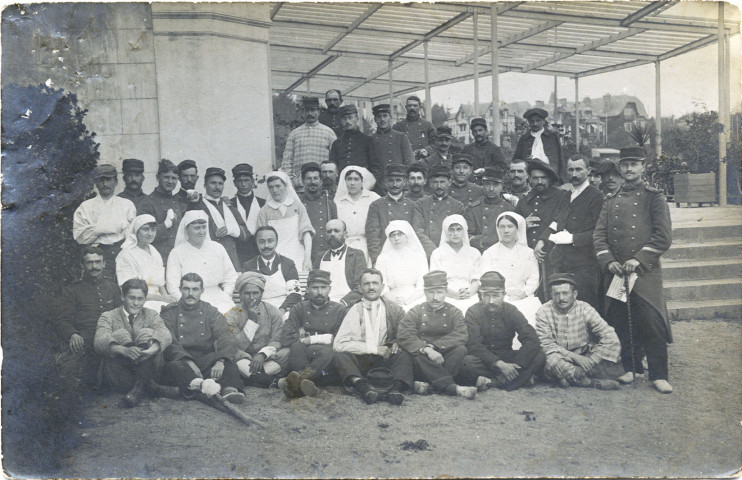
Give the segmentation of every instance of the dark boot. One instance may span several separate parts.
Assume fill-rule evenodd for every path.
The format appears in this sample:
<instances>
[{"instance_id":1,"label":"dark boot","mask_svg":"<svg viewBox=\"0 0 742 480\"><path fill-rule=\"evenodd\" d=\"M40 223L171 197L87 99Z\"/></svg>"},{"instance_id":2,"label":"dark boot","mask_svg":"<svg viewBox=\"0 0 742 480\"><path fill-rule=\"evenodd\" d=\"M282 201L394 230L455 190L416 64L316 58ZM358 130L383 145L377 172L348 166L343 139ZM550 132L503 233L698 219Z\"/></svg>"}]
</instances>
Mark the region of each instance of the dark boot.
<instances>
[{"instance_id":1,"label":"dark boot","mask_svg":"<svg viewBox=\"0 0 742 480\"><path fill-rule=\"evenodd\" d=\"M385 394L381 395L381 399L391 404L396 405L401 405L404 400L404 396L401 392L404 385L401 381L395 380L393 385L390 391Z\"/></svg>"},{"instance_id":2,"label":"dark boot","mask_svg":"<svg viewBox=\"0 0 742 480\"><path fill-rule=\"evenodd\" d=\"M160 396L166 398L177 399L181 397L179 387L162 385L151 379L149 383L149 388L151 392L155 395Z\"/></svg>"},{"instance_id":3,"label":"dark boot","mask_svg":"<svg viewBox=\"0 0 742 480\"><path fill-rule=\"evenodd\" d=\"M354 390L361 396L367 404L371 404L375 403L379 396L378 392L372 390L365 379L359 379L353 386Z\"/></svg>"},{"instance_id":4,"label":"dark boot","mask_svg":"<svg viewBox=\"0 0 742 480\"><path fill-rule=\"evenodd\" d=\"M283 392L290 398L296 398L301 397L304 395L301 391L300 386L302 379L302 377L299 372L293 371L288 374L286 378L286 387Z\"/></svg>"},{"instance_id":5,"label":"dark boot","mask_svg":"<svg viewBox=\"0 0 742 480\"><path fill-rule=\"evenodd\" d=\"M141 380L137 380L135 383L133 388L124 396L123 400L129 407L133 407L137 406L140 402L144 394L144 382Z\"/></svg>"}]
</instances>

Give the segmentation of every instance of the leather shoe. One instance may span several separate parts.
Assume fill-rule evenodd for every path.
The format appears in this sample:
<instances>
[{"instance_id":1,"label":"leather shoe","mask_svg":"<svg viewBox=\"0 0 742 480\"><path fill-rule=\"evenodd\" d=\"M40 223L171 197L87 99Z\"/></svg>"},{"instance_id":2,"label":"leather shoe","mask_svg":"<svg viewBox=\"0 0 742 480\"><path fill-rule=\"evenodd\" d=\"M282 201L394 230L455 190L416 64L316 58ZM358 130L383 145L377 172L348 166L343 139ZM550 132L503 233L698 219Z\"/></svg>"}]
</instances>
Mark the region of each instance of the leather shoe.
<instances>
[{"instance_id":1,"label":"leather shoe","mask_svg":"<svg viewBox=\"0 0 742 480\"><path fill-rule=\"evenodd\" d=\"M663 379L662 379L652 381L652 386L659 392L664 394L668 394L673 392L673 388L668 381Z\"/></svg>"},{"instance_id":2,"label":"leather shoe","mask_svg":"<svg viewBox=\"0 0 742 480\"><path fill-rule=\"evenodd\" d=\"M223 399L230 403L235 404L240 404L244 403L245 399L245 395L234 387L226 387L222 396Z\"/></svg>"},{"instance_id":3,"label":"leather shoe","mask_svg":"<svg viewBox=\"0 0 742 480\"><path fill-rule=\"evenodd\" d=\"M635 380L640 381L645 376L642 374L638 374L631 372L627 372L617 378L617 381L623 384L632 384Z\"/></svg>"},{"instance_id":4,"label":"leather shoe","mask_svg":"<svg viewBox=\"0 0 742 480\"><path fill-rule=\"evenodd\" d=\"M306 379L302 379L300 383L300 389L303 394L309 397L315 397L319 394L321 390L310 380Z\"/></svg>"}]
</instances>

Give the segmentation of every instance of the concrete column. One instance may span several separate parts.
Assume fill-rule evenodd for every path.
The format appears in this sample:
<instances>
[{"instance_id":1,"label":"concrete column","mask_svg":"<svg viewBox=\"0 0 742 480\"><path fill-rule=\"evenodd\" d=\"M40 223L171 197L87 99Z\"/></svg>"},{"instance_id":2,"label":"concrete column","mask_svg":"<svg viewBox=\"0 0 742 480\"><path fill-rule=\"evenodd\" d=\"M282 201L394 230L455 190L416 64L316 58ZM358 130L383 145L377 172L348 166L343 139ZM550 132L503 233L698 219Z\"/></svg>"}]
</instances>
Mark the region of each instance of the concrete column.
<instances>
[{"instance_id":1,"label":"concrete column","mask_svg":"<svg viewBox=\"0 0 742 480\"><path fill-rule=\"evenodd\" d=\"M479 53L478 36L478 14L476 11L473 15L473 48L474 56L473 60L474 90L474 115L478 117L479 93L479 58L478 51Z\"/></svg>"},{"instance_id":2,"label":"concrete column","mask_svg":"<svg viewBox=\"0 0 742 480\"><path fill-rule=\"evenodd\" d=\"M553 91L554 93L553 110L554 112L553 117L553 121L556 122L559 120L557 116L558 114L558 84L557 86L558 77L554 75L554 87Z\"/></svg>"},{"instance_id":3,"label":"concrete column","mask_svg":"<svg viewBox=\"0 0 742 480\"><path fill-rule=\"evenodd\" d=\"M501 126L499 110L499 52L497 18L497 4L493 2L491 5L491 67L493 118L493 141L496 145L500 146Z\"/></svg>"},{"instance_id":4,"label":"concrete column","mask_svg":"<svg viewBox=\"0 0 742 480\"><path fill-rule=\"evenodd\" d=\"M719 143L719 205L724 208L727 204L727 172L726 153L727 135L729 120L729 104L727 86L729 75L726 59L726 38L724 24L724 2L718 2L718 74L719 104L718 109L719 121L724 127L723 131L719 133L718 139Z\"/></svg>"},{"instance_id":5,"label":"concrete column","mask_svg":"<svg viewBox=\"0 0 742 480\"><path fill-rule=\"evenodd\" d=\"M580 144L579 123L579 109L578 105L579 101L579 77L575 76L575 108L574 112L575 122L574 138L577 149L577 153L579 153Z\"/></svg>"},{"instance_id":6,"label":"concrete column","mask_svg":"<svg viewBox=\"0 0 742 480\"><path fill-rule=\"evenodd\" d=\"M662 138L661 107L661 75L660 62L658 59L655 63L655 96L656 100L655 111L655 117L656 121L655 128L656 148L656 152L658 159L662 154Z\"/></svg>"},{"instance_id":7,"label":"concrete column","mask_svg":"<svg viewBox=\"0 0 742 480\"><path fill-rule=\"evenodd\" d=\"M425 93L425 117L427 120L432 122L432 103L430 87L429 78L428 46L427 40L424 44L424 71Z\"/></svg>"}]
</instances>

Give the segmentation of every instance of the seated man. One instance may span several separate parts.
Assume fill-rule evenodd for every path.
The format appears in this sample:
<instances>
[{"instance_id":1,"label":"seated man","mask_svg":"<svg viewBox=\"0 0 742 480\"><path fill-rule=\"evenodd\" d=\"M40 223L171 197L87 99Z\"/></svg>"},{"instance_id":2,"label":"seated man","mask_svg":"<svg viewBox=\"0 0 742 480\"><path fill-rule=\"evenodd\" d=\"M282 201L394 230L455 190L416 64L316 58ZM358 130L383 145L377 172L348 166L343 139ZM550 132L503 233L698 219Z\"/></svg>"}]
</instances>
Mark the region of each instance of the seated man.
<instances>
[{"instance_id":1,"label":"seated man","mask_svg":"<svg viewBox=\"0 0 742 480\"><path fill-rule=\"evenodd\" d=\"M400 348L396 340L397 328L405 313L401 306L380 297L384 286L381 271L370 268L364 271L360 277L360 289L363 301L354 304L346 313L338 330L333 346L336 353L335 360L343 385L348 389L353 389L369 404L374 403L379 397L395 405L401 404L404 399L402 391L409 389L413 386L413 371L411 355ZM391 371L392 383L389 389L381 395L364 377L370 370L379 367L387 368Z\"/></svg>"},{"instance_id":2,"label":"seated man","mask_svg":"<svg viewBox=\"0 0 742 480\"><path fill-rule=\"evenodd\" d=\"M125 402L130 408L138 405L146 388L148 388L151 380L157 381L164 366L162 353L171 343L172 336L160 316L153 310L144 307L149 288L144 280L135 278L125 281L121 288L123 307L103 313L98 322L94 340L95 351L103 357L102 368L103 380L116 392L128 392L124 397Z\"/></svg>"},{"instance_id":3,"label":"seated man","mask_svg":"<svg viewBox=\"0 0 742 480\"><path fill-rule=\"evenodd\" d=\"M301 298L298 272L294 262L290 259L275 252L278 241L278 233L272 226L260 226L255 233L256 242L260 254L242 265L242 272L252 271L261 273L267 279L262 300L278 308L285 319L292 306L300 302Z\"/></svg>"},{"instance_id":4,"label":"seated man","mask_svg":"<svg viewBox=\"0 0 742 480\"><path fill-rule=\"evenodd\" d=\"M334 353L332 347L333 340L342 320L345 307L339 303L331 301L329 297L331 280L328 272L320 270L310 270L307 282L306 300L293 306L288 319L284 324L282 346L290 348L289 359L290 374L285 378L278 381L278 385L289 398L319 395L319 390L314 383L325 384L330 383L334 378L327 373L334 359Z\"/></svg>"},{"instance_id":5,"label":"seated man","mask_svg":"<svg viewBox=\"0 0 742 480\"><path fill-rule=\"evenodd\" d=\"M476 383L478 390L483 391L491 385L509 391L525 386L543 368L545 357L541 350L537 333L517 308L504 301L505 289L505 278L497 272L489 271L480 278L479 296L480 302L468 308L465 318L468 330L468 339L467 348L469 353L464 359L462 375L469 384ZM519 350L513 350L512 344L516 334L521 346Z\"/></svg>"},{"instance_id":6,"label":"seated man","mask_svg":"<svg viewBox=\"0 0 742 480\"><path fill-rule=\"evenodd\" d=\"M456 385L453 377L458 375L467 352L466 345L468 337L467 328L460 310L445 301L447 290L447 273L442 271L433 271L423 275L426 302L418 305L408 311L399 325L397 338L400 346L412 355L416 377L422 378L424 382L415 382L415 393L426 393L431 383L434 390L440 393L474 399L477 388Z\"/></svg>"},{"instance_id":7,"label":"seated man","mask_svg":"<svg viewBox=\"0 0 742 480\"><path fill-rule=\"evenodd\" d=\"M544 373L547 378L558 381L560 387L578 386L612 390L618 389L618 384L615 380L598 379L592 377L605 377L605 365L618 361L621 350L621 345L613 327L609 326L600 316L595 309L585 302L577 300L576 281L573 274L565 273L558 273L550 276L548 281L552 299L541 306L536 315L536 328L546 360Z\"/></svg>"},{"instance_id":8,"label":"seated man","mask_svg":"<svg viewBox=\"0 0 742 480\"><path fill-rule=\"evenodd\" d=\"M245 272L237 279L235 291L239 294L240 301L234 308L225 314L225 319L237 341L238 347L234 361L247 384L264 387L268 387L288 363L288 348L281 348L281 340L283 324L282 315L278 308L261 300L267 280L262 274L255 272Z\"/></svg>"},{"instance_id":9,"label":"seated man","mask_svg":"<svg viewBox=\"0 0 742 480\"><path fill-rule=\"evenodd\" d=\"M223 398L229 402L239 404L244 402L244 395L238 390L242 386L238 368L232 360L235 356L237 349L236 339L222 314L213 305L200 300L204 289L202 278L198 274L188 273L181 278L180 285L181 298L177 303L173 303L162 308L161 316L172 336L172 343L164 352L166 364L166 375L171 384L177 385L182 395L187 398L192 398L200 392L209 397L220 393Z\"/></svg>"},{"instance_id":10,"label":"seated man","mask_svg":"<svg viewBox=\"0 0 742 480\"><path fill-rule=\"evenodd\" d=\"M330 248L314 259L314 268L329 272L331 281L333 286L331 290L330 300L341 303L345 306L354 305L361 297L358 288L361 273L365 270L367 265L364 253L360 250L347 246L345 242L347 230L344 221L335 219L328 222L325 228L325 238Z\"/></svg>"},{"instance_id":11,"label":"seated man","mask_svg":"<svg viewBox=\"0 0 742 480\"><path fill-rule=\"evenodd\" d=\"M105 267L104 252L96 247L85 247L82 252L81 261L84 273L82 278L64 287L59 302L60 314L57 326L59 335L63 343L58 359L62 372L63 380L69 379L72 383L69 388L76 390L81 383L91 387L97 384L97 373L101 358L94 352L94 338L98 321L102 313L115 309L121 305L121 292L115 281L103 277L103 271Z\"/></svg>"}]
</instances>

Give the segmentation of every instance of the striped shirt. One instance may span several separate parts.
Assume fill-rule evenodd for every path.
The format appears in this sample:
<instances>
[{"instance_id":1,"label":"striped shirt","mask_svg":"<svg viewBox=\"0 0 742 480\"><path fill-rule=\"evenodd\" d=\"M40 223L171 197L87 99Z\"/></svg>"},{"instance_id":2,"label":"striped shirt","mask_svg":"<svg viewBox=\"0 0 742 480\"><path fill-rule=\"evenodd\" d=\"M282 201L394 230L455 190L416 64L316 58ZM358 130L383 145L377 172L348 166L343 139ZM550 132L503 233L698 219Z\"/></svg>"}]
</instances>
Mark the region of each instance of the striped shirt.
<instances>
[{"instance_id":1,"label":"striped shirt","mask_svg":"<svg viewBox=\"0 0 742 480\"><path fill-rule=\"evenodd\" d=\"M329 160L329 154L332 144L337 138L334 132L328 127L317 122L311 126L305 123L290 132L287 139L280 170L289 174L294 185L301 185L301 168L305 163L314 162L320 164L324 161Z\"/></svg>"}]
</instances>

